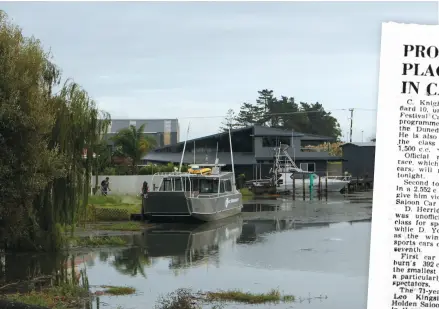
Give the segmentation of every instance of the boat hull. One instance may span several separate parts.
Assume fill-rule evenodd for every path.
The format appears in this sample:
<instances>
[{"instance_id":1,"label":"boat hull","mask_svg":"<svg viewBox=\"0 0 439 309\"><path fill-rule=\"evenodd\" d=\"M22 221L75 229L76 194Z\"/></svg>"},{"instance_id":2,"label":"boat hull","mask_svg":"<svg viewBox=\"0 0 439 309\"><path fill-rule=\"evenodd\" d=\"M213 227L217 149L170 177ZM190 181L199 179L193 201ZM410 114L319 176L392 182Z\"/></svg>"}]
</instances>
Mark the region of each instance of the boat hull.
<instances>
[{"instance_id":1,"label":"boat hull","mask_svg":"<svg viewBox=\"0 0 439 309\"><path fill-rule=\"evenodd\" d=\"M200 221L208 222L218 220L235 215L241 212L243 206L241 193L219 195L215 194L203 197L187 197L185 192L153 192L149 193L148 198L144 200L144 213L147 218L152 221L156 220L161 221L175 221L179 219L184 220L190 218Z\"/></svg>"},{"instance_id":2,"label":"boat hull","mask_svg":"<svg viewBox=\"0 0 439 309\"><path fill-rule=\"evenodd\" d=\"M327 185L327 191L330 192L339 192L345 187L349 184L349 181L338 181L328 180ZM296 192L302 190L303 190L303 183L305 186L305 190L309 190L310 183L309 179L306 179L304 183L301 179L297 179L295 183L295 186ZM293 189L293 183L291 182L287 182L287 184L281 184L276 188L278 188L277 192L288 191L292 191ZM318 182L314 181L313 186L313 190L316 191L320 188L319 187ZM321 181L321 186L322 190L326 190L326 186L325 181Z\"/></svg>"},{"instance_id":3,"label":"boat hull","mask_svg":"<svg viewBox=\"0 0 439 309\"><path fill-rule=\"evenodd\" d=\"M209 222L219 220L239 214L242 210L242 203L240 207L235 207L215 213L193 213L192 216L196 219L201 220L199 221Z\"/></svg>"}]
</instances>

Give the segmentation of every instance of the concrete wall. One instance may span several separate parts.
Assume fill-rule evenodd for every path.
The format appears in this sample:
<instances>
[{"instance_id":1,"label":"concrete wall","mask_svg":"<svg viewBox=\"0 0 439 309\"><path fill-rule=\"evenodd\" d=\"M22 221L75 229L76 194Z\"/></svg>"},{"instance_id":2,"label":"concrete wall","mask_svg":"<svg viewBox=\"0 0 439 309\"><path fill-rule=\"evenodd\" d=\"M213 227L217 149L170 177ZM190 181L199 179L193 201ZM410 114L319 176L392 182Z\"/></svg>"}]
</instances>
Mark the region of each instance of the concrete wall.
<instances>
[{"instance_id":1,"label":"concrete wall","mask_svg":"<svg viewBox=\"0 0 439 309\"><path fill-rule=\"evenodd\" d=\"M110 178L110 187L111 191L110 194L123 195L133 195L140 194L141 188L144 181L147 181L151 191L153 187L152 175L132 175L114 176L98 175L99 183L99 187L101 182L101 181L108 177ZM155 185L158 186L162 178L155 176L154 181ZM94 186L95 177L94 179L94 175L92 179L92 183Z\"/></svg>"}]
</instances>

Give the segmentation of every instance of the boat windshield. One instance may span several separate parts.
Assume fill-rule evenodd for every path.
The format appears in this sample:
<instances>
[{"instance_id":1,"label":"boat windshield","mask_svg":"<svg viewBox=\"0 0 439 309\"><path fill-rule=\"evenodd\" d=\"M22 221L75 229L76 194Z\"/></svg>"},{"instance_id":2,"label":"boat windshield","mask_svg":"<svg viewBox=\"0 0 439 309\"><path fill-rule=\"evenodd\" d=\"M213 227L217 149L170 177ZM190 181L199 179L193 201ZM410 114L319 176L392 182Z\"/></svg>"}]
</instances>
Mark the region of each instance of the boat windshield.
<instances>
[{"instance_id":1,"label":"boat windshield","mask_svg":"<svg viewBox=\"0 0 439 309\"><path fill-rule=\"evenodd\" d=\"M199 183L200 193L205 194L213 193L217 193L218 191L218 179L200 179Z\"/></svg>"},{"instance_id":2,"label":"boat windshield","mask_svg":"<svg viewBox=\"0 0 439 309\"><path fill-rule=\"evenodd\" d=\"M192 178L184 177L178 178L180 177L170 178L164 178L161 185L159 191L197 191L200 193L205 194L218 193L219 189L219 178Z\"/></svg>"}]
</instances>

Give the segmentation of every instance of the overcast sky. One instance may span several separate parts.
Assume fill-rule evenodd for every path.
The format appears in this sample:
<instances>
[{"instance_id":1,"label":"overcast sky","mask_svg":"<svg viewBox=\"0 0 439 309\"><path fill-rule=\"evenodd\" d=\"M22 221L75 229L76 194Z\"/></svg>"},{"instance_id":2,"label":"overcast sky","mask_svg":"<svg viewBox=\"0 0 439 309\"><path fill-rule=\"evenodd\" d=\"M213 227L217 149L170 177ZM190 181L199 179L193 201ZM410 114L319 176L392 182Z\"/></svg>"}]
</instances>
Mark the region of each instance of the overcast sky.
<instances>
[{"instance_id":1,"label":"overcast sky","mask_svg":"<svg viewBox=\"0 0 439 309\"><path fill-rule=\"evenodd\" d=\"M301 101L319 102L339 120L345 136L349 128L349 108L364 108L354 112L354 141L366 140L375 134L381 22L390 21L410 23L438 24L437 2L280 2L276 3L224 2L153 3L143 2L57 2L2 2L1 8L21 27L26 35L33 35L41 40L44 46L52 51L56 63L62 68L64 77L70 77L83 86L98 103L101 108L111 113L112 118L180 118L181 140L186 138L186 130L190 116L223 116L230 107L237 111L243 101L255 102L258 90L265 88L274 90L276 95L292 96ZM191 119L190 138L216 133L222 118Z\"/></svg>"}]
</instances>

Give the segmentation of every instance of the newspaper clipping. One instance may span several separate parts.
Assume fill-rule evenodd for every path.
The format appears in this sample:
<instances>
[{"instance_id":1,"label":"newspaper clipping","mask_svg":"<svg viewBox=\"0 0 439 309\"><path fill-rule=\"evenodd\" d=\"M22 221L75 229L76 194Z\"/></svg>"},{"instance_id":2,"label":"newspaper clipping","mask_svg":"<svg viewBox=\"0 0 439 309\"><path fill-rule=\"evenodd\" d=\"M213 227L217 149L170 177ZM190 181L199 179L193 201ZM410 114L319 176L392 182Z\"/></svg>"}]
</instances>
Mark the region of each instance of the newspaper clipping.
<instances>
[{"instance_id":1,"label":"newspaper clipping","mask_svg":"<svg viewBox=\"0 0 439 309\"><path fill-rule=\"evenodd\" d=\"M379 91L377 125L377 143L370 266L369 277L368 309L387 308L397 309L410 308L439 308L439 223L439 93L439 26L430 26L390 23L384 23L382 29Z\"/></svg>"}]
</instances>

